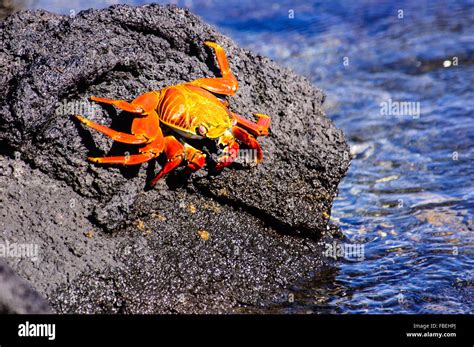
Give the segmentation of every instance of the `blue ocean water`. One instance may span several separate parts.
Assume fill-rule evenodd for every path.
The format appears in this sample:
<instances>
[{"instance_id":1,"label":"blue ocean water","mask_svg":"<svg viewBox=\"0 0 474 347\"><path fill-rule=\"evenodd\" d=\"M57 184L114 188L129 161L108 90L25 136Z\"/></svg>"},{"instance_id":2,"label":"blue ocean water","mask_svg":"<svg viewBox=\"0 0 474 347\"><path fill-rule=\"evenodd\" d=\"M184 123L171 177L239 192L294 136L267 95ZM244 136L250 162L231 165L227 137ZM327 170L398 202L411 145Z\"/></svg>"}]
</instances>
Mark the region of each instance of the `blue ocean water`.
<instances>
[{"instance_id":1,"label":"blue ocean water","mask_svg":"<svg viewBox=\"0 0 474 347\"><path fill-rule=\"evenodd\" d=\"M472 218L474 207L474 104L473 96L474 72L474 1L387 1L365 0L361 1L249 0L184 0L173 3L189 8L229 36L240 45L265 55L307 77L327 93L325 105L327 114L346 134L354 157L349 173L342 183L330 218L341 227L346 239L340 247L358 245L357 259L351 259L348 248L337 256L336 267L294 287L294 302L276 303L270 312L307 313L474 313L474 224ZM120 2L138 5L147 1L124 1L74 0L67 3L37 0L29 6L66 14L91 7L99 8Z\"/></svg>"}]
</instances>

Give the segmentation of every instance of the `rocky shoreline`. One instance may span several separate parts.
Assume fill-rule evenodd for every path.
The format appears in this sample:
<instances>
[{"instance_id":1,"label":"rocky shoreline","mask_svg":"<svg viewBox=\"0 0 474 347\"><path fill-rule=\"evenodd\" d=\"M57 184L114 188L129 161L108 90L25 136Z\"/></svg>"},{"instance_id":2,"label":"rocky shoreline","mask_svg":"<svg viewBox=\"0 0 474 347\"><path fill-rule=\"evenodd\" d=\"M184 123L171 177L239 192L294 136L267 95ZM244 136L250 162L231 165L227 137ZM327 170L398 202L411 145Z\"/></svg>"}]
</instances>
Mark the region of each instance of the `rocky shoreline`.
<instances>
[{"instance_id":1,"label":"rocky shoreline","mask_svg":"<svg viewBox=\"0 0 474 347\"><path fill-rule=\"evenodd\" d=\"M3 238L11 242L38 244L40 260L6 259L7 263L49 301L53 311L60 313L190 313L245 312L286 300L292 284L321 270L326 263L320 242L334 237L329 218L333 199L350 163L349 149L343 134L325 115L322 109L324 94L305 79L265 58L243 49L186 10L171 6L150 5L139 7L119 5L102 10L87 10L72 18L41 11L19 11L0 23L0 100L0 192ZM272 134L261 141L265 158L263 163L253 168L239 163L214 176L204 170L189 177L178 171L162 181L152 190L146 189L146 183L159 168L160 160L135 167L94 166L84 159L89 155L102 156L136 150L133 146L122 146L76 123L71 116L78 111L97 122L127 131L132 117L111 108L96 108L86 100L91 95L130 99L146 91L218 73L213 53L201 43L206 40L216 41L224 47L240 86L236 96L229 99L232 110L246 116L255 111L272 116Z\"/></svg>"}]
</instances>

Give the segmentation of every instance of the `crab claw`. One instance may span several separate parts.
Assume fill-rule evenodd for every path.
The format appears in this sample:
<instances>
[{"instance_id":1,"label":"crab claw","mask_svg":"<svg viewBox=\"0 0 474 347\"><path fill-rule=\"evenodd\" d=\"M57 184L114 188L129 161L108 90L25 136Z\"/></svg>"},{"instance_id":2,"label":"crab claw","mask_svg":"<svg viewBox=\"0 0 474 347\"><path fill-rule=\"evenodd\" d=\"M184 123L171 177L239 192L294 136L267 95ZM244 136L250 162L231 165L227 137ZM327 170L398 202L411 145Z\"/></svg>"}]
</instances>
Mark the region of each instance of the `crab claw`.
<instances>
[{"instance_id":1,"label":"crab claw","mask_svg":"<svg viewBox=\"0 0 474 347\"><path fill-rule=\"evenodd\" d=\"M187 144L184 144L185 148L185 155L187 163L187 167L190 172L196 171L204 167L206 160L206 154L205 154L199 150L198 150Z\"/></svg>"},{"instance_id":2,"label":"crab claw","mask_svg":"<svg viewBox=\"0 0 474 347\"><path fill-rule=\"evenodd\" d=\"M224 147L222 155L218 158L217 163L215 169L220 170L225 167L230 165L237 157L239 150L239 145L235 139L232 133L228 130L219 138L218 144Z\"/></svg>"},{"instance_id":3,"label":"crab claw","mask_svg":"<svg viewBox=\"0 0 474 347\"><path fill-rule=\"evenodd\" d=\"M237 126L234 126L232 129L233 135L240 141L254 151L255 151L256 156L255 157L255 164L259 164L263 159L263 153L260 145L253 135L244 129Z\"/></svg>"}]
</instances>

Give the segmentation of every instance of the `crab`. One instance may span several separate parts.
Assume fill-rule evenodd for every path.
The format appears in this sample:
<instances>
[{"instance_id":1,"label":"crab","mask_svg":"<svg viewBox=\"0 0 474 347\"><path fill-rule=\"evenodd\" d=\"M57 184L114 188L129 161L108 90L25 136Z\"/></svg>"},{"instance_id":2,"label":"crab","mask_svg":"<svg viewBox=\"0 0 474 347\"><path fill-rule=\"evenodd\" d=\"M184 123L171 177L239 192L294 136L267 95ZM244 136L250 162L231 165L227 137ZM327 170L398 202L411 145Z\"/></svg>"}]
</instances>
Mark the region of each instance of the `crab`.
<instances>
[{"instance_id":1,"label":"crab","mask_svg":"<svg viewBox=\"0 0 474 347\"><path fill-rule=\"evenodd\" d=\"M229 110L229 103L217 95L234 96L238 88L238 81L232 73L223 48L216 43L207 41L203 43L214 50L222 77L202 78L189 82L166 87L160 90L147 92L137 97L131 102L91 96L90 100L100 103L109 104L137 116L132 122L131 134L117 131L87 119L79 115L74 116L82 123L108 136L114 140L123 143L143 146L139 148L139 154L103 157L88 157L91 162L103 164L113 164L136 165L149 161L163 154L166 156L166 162L156 177L149 182L152 187L161 178L184 162L191 173L205 167L207 155L202 151L186 143L185 139L213 139L222 150L215 163L215 169L220 170L229 165L237 158L241 142L255 153L254 163L259 164L263 159L263 152L255 137L268 135L271 120L268 115L257 113L252 114L256 117L256 123ZM164 136L161 125L171 128L173 134Z\"/></svg>"}]
</instances>

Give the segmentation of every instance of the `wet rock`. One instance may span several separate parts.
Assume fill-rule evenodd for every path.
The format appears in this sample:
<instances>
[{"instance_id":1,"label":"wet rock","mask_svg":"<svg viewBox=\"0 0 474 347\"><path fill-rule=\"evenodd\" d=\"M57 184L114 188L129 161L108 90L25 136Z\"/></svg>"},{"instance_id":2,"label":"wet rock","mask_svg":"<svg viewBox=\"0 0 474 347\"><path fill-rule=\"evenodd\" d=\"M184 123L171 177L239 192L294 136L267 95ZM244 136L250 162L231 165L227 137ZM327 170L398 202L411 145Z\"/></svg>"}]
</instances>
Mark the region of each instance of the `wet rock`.
<instances>
[{"instance_id":1,"label":"wet rock","mask_svg":"<svg viewBox=\"0 0 474 347\"><path fill-rule=\"evenodd\" d=\"M32 232L23 231L20 238L27 240L46 222L56 221L38 240L51 266L35 275L29 274L33 284L52 301L59 312L203 312L229 311L278 300L292 283L311 274L324 264L317 241L327 229L332 200L337 193L337 186L349 166L349 151L343 135L324 114L321 107L325 95L305 79L263 57L242 49L185 9L154 5L132 7L119 5L103 10L84 11L72 18L41 11L18 12L0 24L0 102L0 139L5 170L0 176L1 196L10 205L3 213L4 224L13 224L11 235L35 214ZM206 40L216 41L224 47L240 87L235 97L229 98L231 110L246 116L256 111L272 116L271 136L261 139L265 160L260 166L236 164L218 174L211 174L205 169L189 177L179 170L160 182L153 190L146 189L146 183L160 169L161 159L137 167L99 166L86 162L86 157L134 153L137 148L114 143L104 135L79 125L71 116L77 113L118 130L129 131L132 115L107 107L99 107L88 102L91 95L130 100L147 91L218 73L212 52L202 44ZM19 162L26 166L20 176L9 175L7 167ZM11 265L22 275L33 270L25 262ZM25 209L22 221L10 223L20 205ZM38 179L34 187L27 183L29 173ZM59 275L53 271L56 260L64 271ZM206 241L199 235L204 229L210 235ZM25 191L23 196L15 195L13 189ZM36 202L42 202L42 211L38 214ZM62 262L58 258L63 254L67 255ZM48 193L55 199L48 202ZM54 281L44 280L51 275Z\"/></svg>"}]
</instances>

